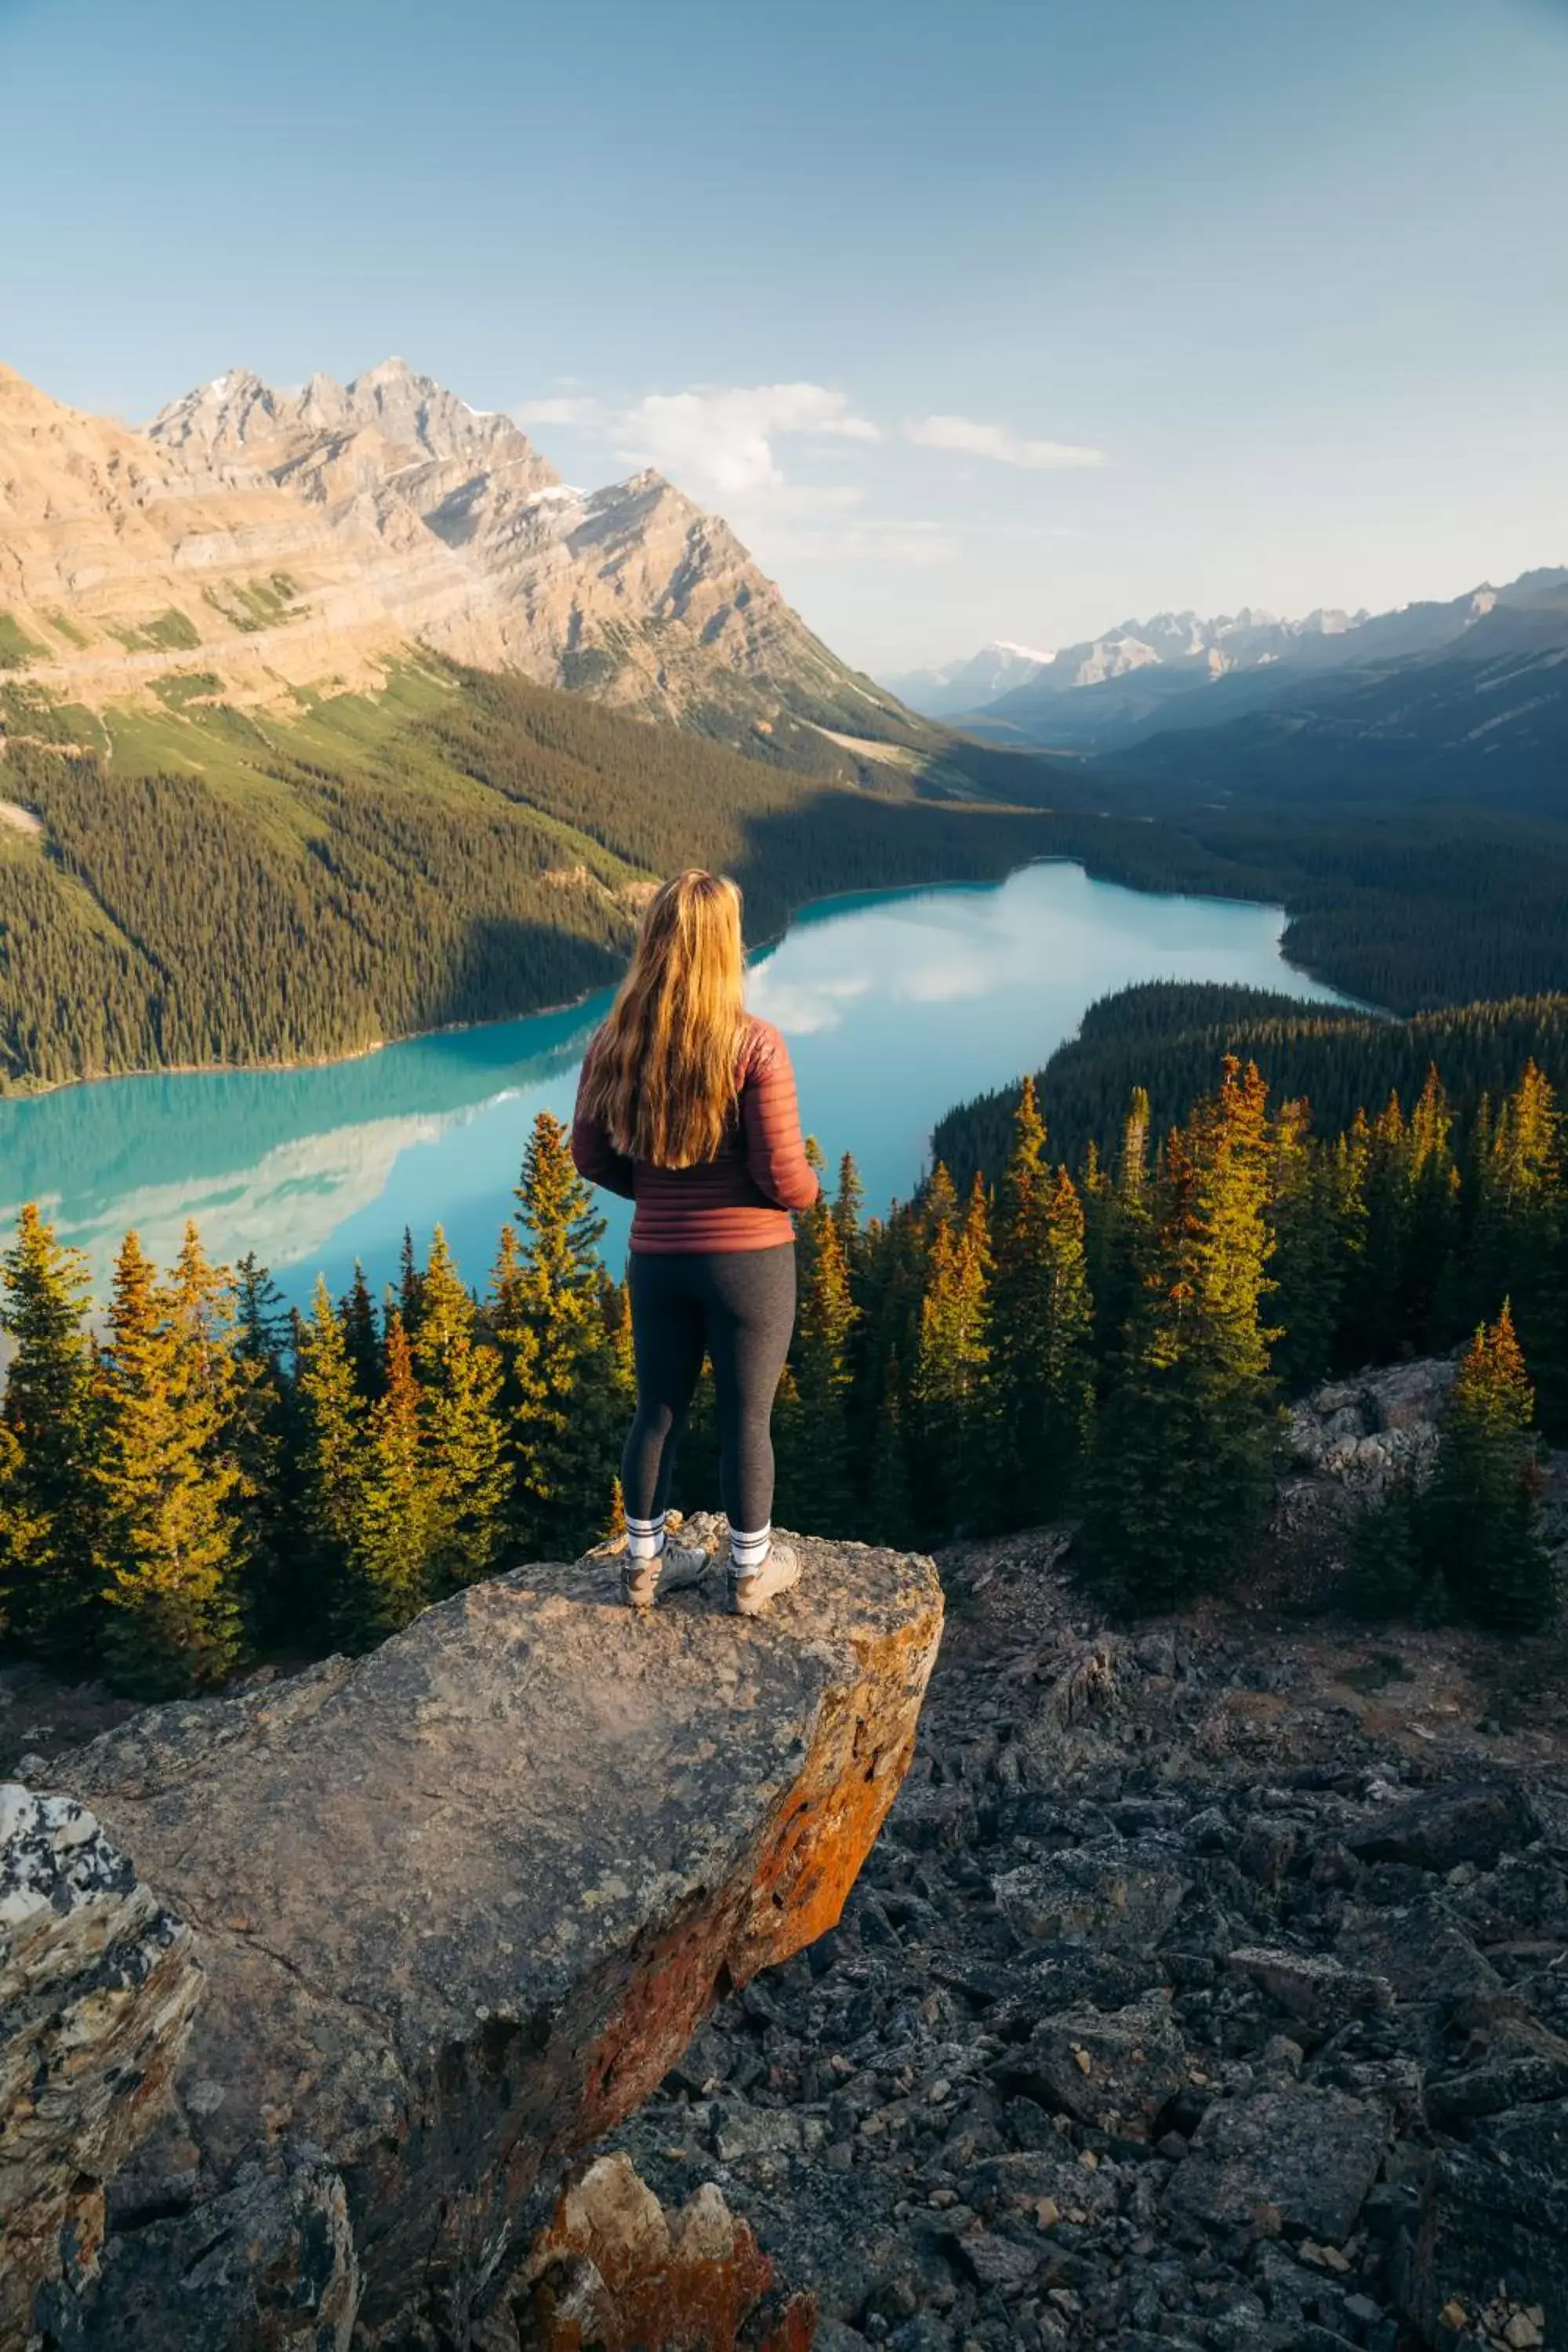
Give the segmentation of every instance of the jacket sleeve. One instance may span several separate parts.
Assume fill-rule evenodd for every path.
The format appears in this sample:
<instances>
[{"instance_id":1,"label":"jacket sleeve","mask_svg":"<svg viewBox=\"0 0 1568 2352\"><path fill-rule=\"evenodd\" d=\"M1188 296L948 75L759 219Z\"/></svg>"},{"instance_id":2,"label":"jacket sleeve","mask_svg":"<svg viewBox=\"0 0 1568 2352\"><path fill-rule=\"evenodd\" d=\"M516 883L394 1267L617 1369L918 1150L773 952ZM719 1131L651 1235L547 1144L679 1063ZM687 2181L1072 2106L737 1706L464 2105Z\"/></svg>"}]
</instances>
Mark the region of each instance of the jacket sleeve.
<instances>
[{"instance_id":1,"label":"jacket sleeve","mask_svg":"<svg viewBox=\"0 0 1568 2352\"><path fill-rule=\"evenodd\" d=\"M635 1197L632 1160L616 1150L602 1119L585 1115L583 1107L584 1081L580 1078L571 1143L573 1161L579 1174L590 1182L629 1200Z\"/></svg>"},{"instance_id":2,"label":"jacket sleeve","mask_svg":"<svg viewBox=\"0 0 1568 2352\"><path fill-rule=\"evenodd\" d=\"M753 1181L766 1197L784 1209L805 1210L818 1198L819 1183L806 1159L801 1130L795 1077L787 1047L776 1031L763 1027L742 1087L741 1106L746 1164Z\"/></svg>"}]
</instances>

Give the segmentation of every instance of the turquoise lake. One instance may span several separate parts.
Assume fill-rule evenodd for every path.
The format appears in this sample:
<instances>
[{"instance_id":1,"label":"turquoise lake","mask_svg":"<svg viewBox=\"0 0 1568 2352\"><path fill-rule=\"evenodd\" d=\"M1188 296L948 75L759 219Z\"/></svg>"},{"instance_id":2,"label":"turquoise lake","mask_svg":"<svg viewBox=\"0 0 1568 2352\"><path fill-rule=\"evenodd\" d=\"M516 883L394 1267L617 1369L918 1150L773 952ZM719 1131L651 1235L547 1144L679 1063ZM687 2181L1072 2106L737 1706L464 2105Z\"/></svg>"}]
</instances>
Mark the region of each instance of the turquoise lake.
<instances>
[{"instance_id":1,"label":"turquoise lake","mask_svg":"<svg viewBox=\"0 0 1568 2352\"><path fill-rule=\"evenodd\" d=\"M151 1076L101 1081L0 1107L0 1234L8 1231L22 1201L37 1199L66 1238L88 1249L100 1292L112 1251L131 1225L160 1264L173 1257L185 1218L195 1216L214 1258L257 1252L291 1298L303 1298L318 1269L341 1292L359 1257L376 1286L394 1274L405 1225L422 1250L438 1219L469 1282L483 1286L536 1110L569 1117L580 1055L608 1000L601 995L570 1010L410 1040L353 1061L294 1070ZM1025 867L1001 885L890 892L821 902L799 914L780 943L752 962L749 1001L786 1034L795 1063L805 1120L833 1164L846 1149L857 1154L871 1210L910 1192L925 1163L930 1129L950 1105L1041 1066L1096 998L1131 982L1166 977L1266 985L1304 999L1341 1000L1282 959L1282 910L1258 905L1132 892L1056 861ZM626 1213L612 1202L611 1255L624 1243Z\"/></svg>"}]
</instances>

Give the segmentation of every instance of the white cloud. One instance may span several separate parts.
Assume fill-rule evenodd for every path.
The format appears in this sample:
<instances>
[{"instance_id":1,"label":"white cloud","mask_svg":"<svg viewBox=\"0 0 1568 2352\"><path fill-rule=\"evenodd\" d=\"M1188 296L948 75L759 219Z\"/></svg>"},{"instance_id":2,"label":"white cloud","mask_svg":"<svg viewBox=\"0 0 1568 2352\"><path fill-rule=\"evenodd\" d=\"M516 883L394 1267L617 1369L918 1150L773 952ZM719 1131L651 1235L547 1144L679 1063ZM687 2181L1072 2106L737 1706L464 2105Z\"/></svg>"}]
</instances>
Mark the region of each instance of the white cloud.
<instances>
[{"instance_id":1,"label":"white cloud","mask_svg":"<svg viewBox=\"0 0 1568 2352\"><path fill-rule=\"evenodd\" d=\"M573 388L521 403L511 413L527 427L563 426L583 433L627 469L651 465L699 501L717 509L769 562L935 564L951 557L954 543L948 532L928 521L863 515L863 488L849 481L815 482L794 478L799 452L822 464L884 438L879 425L856 410L844 393L817 383L799 382L741 387L705 387L651 394L618 406Z\"/></svg>"},{"instance_id":2,"label":"white cloud","mask_svg":"<svg viewBox=\"0 0 1568 2352\"><path fill-rule=\"evenodd\" d=\"M854 411L845 394L826 385L805 382L735 388L701 387L673 394L651 394L620 409L577 393L526 400L512 412L525 427L560 425L584 431L609 444L622 463L634 467L652 465L695 495L805 510L841 509L858 502L858 492L845 489L817 490L791 482L775 446L783 437L874 442L881 437L877 425Z\"/></svg>"},{"instance_id":3,"label":"white cloud","mask_svg":"<svg viewBox=\"0 0 1568 2352\"><path fill-rule=\"evenodd\" d=\"M1004 426L953 415L932 415L906 423L906 438L920 446L952 451L1031 470L1093 467L1105 463L1104 453L1097 448L1023 436Z\"/></svg>"},{"instance_id":4,"label":"white cloud","mask_svg":"<svg viewBox=\"0 0 1568 2352\"><path fill-rule=\"evenodd\" d=\"M790 487L773 445L783 436L834 436L868 443L880 437L877 426L852 410L844 394L820 384L797 383L732 389L704 389L647 396L617 419L616 442L626 459L650 462L685 486L699 486L720 496L776 493Z\"/></svg>"},{"instance_id":5,"label":"white cloud","mask_svg":"<svg viewBox=\"0 0 1568 2352\"><path fill-rule=\"evenodd\" d=\"M602 429L608 422L610 414L602 403L593 397L578 395L560 395L533 399L521 404L511 412L516 422L526 427L537 425L564 425L591 430Z\"/></svg>"}]
</instances>

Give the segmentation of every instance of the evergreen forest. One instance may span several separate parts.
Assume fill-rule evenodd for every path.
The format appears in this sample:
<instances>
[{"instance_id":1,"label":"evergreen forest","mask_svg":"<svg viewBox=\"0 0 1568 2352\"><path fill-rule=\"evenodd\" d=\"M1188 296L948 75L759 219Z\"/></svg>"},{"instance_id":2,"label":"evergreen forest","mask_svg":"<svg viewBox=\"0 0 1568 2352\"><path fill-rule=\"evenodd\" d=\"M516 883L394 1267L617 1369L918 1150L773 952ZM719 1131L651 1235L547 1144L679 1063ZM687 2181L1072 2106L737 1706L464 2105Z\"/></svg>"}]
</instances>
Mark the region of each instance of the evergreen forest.
<instances>
[{"instance_id":1,"label":"evergreen forest","mask_svg":"<svg viewBox=\"0 0 1568 2352\"><path fill-rule=\"evenodd\" d=\"M1258 1009L1233 1006L1162 1082L1168 1118L1140 1082L1123 1090L1110 1135L1108 1088L1140 1039L1154 1073L1159 1024L1195 1011L1131 992L1087 1026L1082 1046L1105 1057L1078 1094L1071 1158L1047 1130L1034 1081L984 1113L989 1144L960 1182L941 1160L915 1200L868 1221L850 1159L799 1223L801 1314L776 1416L781 1524L905 1546L1073 1517L1083 1570L1116 1611L1142 1614L1233 1582L1255 1561L1286 1436L1282 1403L1328 1374L1436 1350L1462 1355L1429 1496L1394 1495L1369 1525L1353 1590L1369 1614L1451 1616L1518 1633L1545 1623L1556 1599L1536 1525L1539 1433L1568 1434L1568 1175L1557 1089L1542 1061L1559 1057L1562 1006L1482 1008L1400 1035L1392 1025L1306 1022L1278 1068L1296 1077L1343 1034L1371 1085L1346 1115L1319 1118L1306 1097L1212 1035ZM159 1268L126 1236L102 1328L89 1327L84 1265L29 1208L0 1261L0 1318L10 1353L0 1419L0 1593L9 1642L57 1669L150 1696L214 1686L246 1661L366 1647L444 1595L516 1562L578 1554L617 1527L616 1462L633 1391L627 1299L598 1254L602 1227L557 1121L540 1113L493 1265L476 1286L440 1236L380 1299L363 1281L289 1315L261 1265L211 1265L193 1227L174 1265ZM701 1389L683 1444L675 1499L686 1510L712 1506L717 1489L711 1403Z\"/></svg>"},{"instance_id":2,"label":"evergreen forest","mask_svg":"<svg viewBox=\"0 0 1568 2352\"><path fill-rule=\"evenodd\" d=\"M1063 856L1128 885L1285 903L1288 954L1358 999L1394 1013L1557 990L1568 980L1560 912L1568 896L1568 826L1544 807L1415 802L1262 804L1239 789L1213 793L924 731L931 743L860 745L803 724L752 734L746 755L701 734L651 725L522 679L455 668L429 656L394 673L384 694L304 698L288 719L230 707L216 677L163 679L158 709L92 712L18 680L0 685L6 799L21 822L0 824L0 1093L132 1069L274 1063L343 1055L395 1036L537 1010L589 993L621 970L648 883L694 861L731 872L746 889L752 940L776 936L793 908L825 894L903 884L997 879L1030 858Z\"/></svg>"}]
</instances>

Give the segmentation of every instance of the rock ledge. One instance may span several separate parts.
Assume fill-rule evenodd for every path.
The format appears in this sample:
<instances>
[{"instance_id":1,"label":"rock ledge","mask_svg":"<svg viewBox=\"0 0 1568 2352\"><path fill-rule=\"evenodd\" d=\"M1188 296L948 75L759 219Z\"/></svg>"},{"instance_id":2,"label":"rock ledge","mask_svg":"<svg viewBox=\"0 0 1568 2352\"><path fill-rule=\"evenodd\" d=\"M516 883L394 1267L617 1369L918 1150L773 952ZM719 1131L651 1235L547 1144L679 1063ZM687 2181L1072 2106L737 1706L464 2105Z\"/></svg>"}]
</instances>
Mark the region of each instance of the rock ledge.
<instances>
[{"instance_id":1,"label":"rock ledge","mask_svg":"<svg viewBox=\"0 0 1568 2352\"><path fill-rule=\"evenodd\" d=\"M115 2185L101 2277L61 2342L138 2347L363 2345L466 2341L568 2157L632 2111L665 2076L712 2001L833 1927L906 1769L942 1622L941 1586L930 1561L858 1546L804 1541L804 1586L756 1622L723 1616L720 1574L641 1621L616 1604L616 1569L609 1560L525 1568L431 1611L379 1651L217 1704L150 1709L57 1768L195 1935L209 1987L175 2084L174 2106Z\"/></svg>"}]
</instances>

